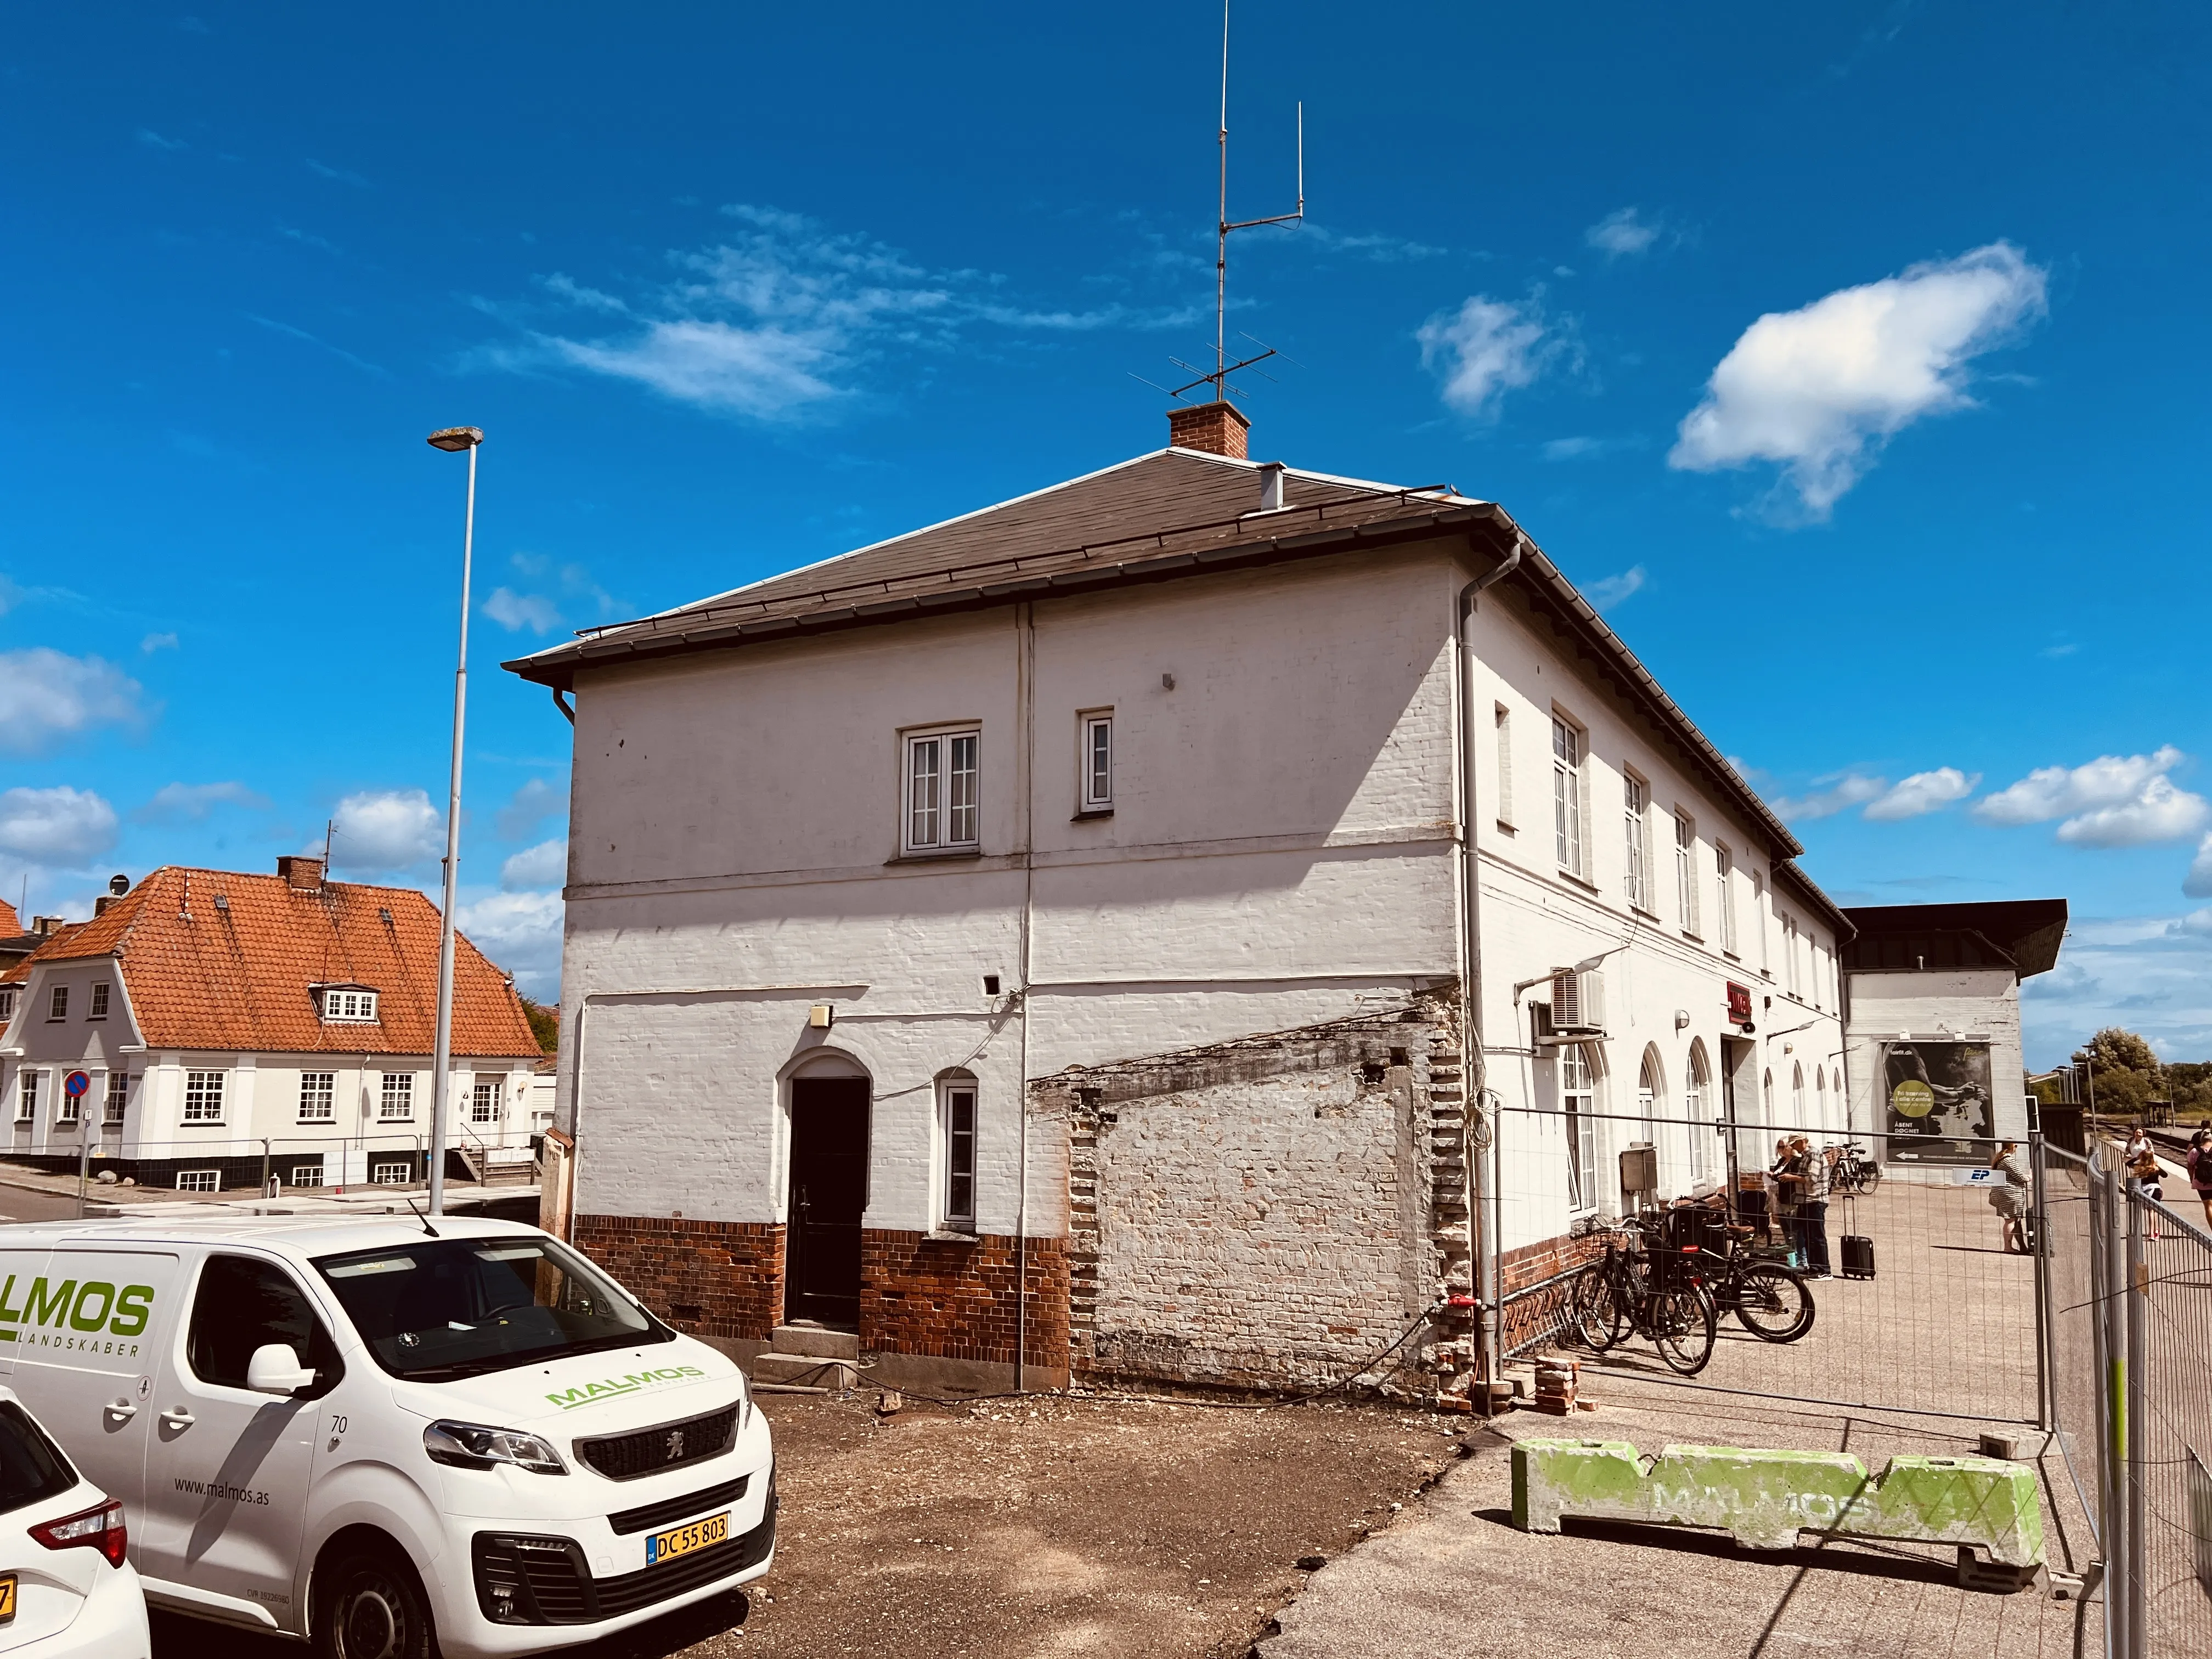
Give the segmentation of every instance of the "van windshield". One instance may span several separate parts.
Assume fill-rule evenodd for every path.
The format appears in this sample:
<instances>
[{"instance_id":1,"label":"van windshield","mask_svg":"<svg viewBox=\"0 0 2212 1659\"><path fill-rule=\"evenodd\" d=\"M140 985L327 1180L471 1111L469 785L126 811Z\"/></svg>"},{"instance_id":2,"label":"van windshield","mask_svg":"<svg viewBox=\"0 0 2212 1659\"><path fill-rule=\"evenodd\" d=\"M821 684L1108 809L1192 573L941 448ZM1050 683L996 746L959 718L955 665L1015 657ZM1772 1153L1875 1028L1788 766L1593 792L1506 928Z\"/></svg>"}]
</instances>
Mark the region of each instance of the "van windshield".
<instances>
[{"instance_id":1,"label":"van windshield","mask_svg":"<svg viewBox=\"0 0 2212 1659\"><path fill-rule=\"evenodd\" d=\"M419 1381L444 1381L609 1348L672 1340L674 1334L645 1312L582 1257L547 1237L516 1235L441 1239L316 1259L315 1263L380 1364L392 1375Z\"/></svg>"}]
</instances>

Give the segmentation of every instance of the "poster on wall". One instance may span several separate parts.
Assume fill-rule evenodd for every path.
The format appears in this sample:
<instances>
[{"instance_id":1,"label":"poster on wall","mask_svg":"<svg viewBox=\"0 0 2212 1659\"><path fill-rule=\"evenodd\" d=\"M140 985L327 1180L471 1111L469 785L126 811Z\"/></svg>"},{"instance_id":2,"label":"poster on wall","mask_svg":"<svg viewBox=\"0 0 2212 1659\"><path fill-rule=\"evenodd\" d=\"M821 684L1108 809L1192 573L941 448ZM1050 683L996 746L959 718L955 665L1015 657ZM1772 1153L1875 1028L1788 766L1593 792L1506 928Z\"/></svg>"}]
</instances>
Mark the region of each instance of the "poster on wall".
<instances>
[{"instance_id":1,"label":"poster on wall","mask_svg":"<svg viewBox=\"0 0 2212 1659\"><path fill-rule=\"evenodd\" d=\"M1887 1157L1895 1161L1949 1164L1987 1164L1994 1150L1990 1139L1994 1131L1990 1044L1986 1042L1897 1042L1881 1045L1887 1130Z\"/></svg>"}]
</instances>

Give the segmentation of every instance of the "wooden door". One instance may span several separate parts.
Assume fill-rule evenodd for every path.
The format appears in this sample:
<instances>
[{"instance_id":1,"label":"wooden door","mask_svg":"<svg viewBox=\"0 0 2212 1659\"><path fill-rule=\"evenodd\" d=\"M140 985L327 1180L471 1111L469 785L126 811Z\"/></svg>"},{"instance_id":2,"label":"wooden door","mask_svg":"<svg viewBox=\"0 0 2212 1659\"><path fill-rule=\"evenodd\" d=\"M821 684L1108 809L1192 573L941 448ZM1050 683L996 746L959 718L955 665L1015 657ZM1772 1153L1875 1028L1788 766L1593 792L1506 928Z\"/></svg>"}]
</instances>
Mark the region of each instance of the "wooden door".
<instances>
[{"instance_id":1,"label":"wooden door","mask_svg":"<svg viewBox=\"0 0 2212 1659\"><path fill-rule=\"evenodd\" d=\"M790 1165L790 1242L786 1303L786 1318L814 1320L839 1328L857 1329L861 1276L861 1220L866 1206L871 1090L866 1079L799 1079L792 1084L792 1153Z\"/></svg>"}]
</instances>

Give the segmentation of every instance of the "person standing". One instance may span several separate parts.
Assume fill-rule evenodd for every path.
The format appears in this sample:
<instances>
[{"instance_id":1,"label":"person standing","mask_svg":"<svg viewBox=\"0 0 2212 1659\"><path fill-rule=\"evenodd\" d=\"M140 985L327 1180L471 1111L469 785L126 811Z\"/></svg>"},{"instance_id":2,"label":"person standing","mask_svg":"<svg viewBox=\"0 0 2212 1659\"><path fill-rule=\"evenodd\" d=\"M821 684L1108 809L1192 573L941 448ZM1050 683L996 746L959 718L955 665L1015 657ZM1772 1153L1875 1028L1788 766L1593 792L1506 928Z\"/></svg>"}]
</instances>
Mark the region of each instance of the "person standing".
<instances>
[{"instance_id":1,"label":"person standing","mask_svg":"<svg viewBox=\"0 0 2212 1659\"><path fill-rule=\"evenodd\" d=\"M1813 1150L1806 1136L1799 1135L1793 1141L1798 1179L1798 1226L1802 1252L1802 1266L1808 1278L1825 1279L1832 1277L1826 1224L1832 1149Z\"/></svg>"},{"instance_id":2,"label":"person standing","mask_svg":"<svg viewBox=\"0 0 2212 1659\"><path fill-rule=\"evenodd\" d=\"M2186 1170L2194 1194L2203 1207L2208 1230L2212 1230L2212 1127L2201 1127L2193 1133L2186 1158Z\"/></svg>"},{"instance_id":3,"label":"person standing","mask_svg":"<svg viewBox=\"0 0 2212 1659\"><path fill-rule=\"evenodd\" d=\"M2026 1196L2032 1180L2020 1164L2017 1142L2008 1140L2002 1142L1989 1167L1998 1176L1990 1193L1990 1203L1999 1213L2002 1224L2002 1245L2006 1253L2028 1254L2021 1220L2026 1210Z\"/></svg>"},{"instance_id":4,"label":"person standing","mask_svg":"<svg viewBox=\"0 0 2212 1659\"><path fill-rule=\"evenodd\" d=\"M2133 1188L2158 1203L2163 1204L2163 1167L2142 1125L2139 1121L2124 1150L2123 1163ZM2160 1237L2154 1211L2148 1218L2148 1237L2154 1241Z\"/></svg>"},{"instance_id":5,"label":"person standing","mask_svg":"<svg viewBox=\"0 0 2212 1659\"><path fill-rule=\"evenodd\" d=\"M1784 1243L1796 1254L1796 1265L1803 1266L1803 1242L1799 1231L1798 1196L1800 1183L1796 1168L1797 1158L1790 1139L1785 1136L1776 1142L1775 1155L1766 1171L1770 1205L1780 1224Z\"/></svg>"}]
</instances>

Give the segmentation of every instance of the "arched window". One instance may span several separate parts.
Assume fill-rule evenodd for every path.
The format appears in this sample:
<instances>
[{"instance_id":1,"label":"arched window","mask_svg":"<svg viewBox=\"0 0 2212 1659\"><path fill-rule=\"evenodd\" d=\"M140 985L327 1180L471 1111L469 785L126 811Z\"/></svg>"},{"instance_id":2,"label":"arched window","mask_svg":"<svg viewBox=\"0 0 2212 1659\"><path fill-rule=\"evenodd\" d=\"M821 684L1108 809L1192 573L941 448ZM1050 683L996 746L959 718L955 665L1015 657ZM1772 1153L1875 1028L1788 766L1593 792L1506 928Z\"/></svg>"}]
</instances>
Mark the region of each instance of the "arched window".
<instances>
[{"instance_id":1,"label":"arched window","mask_svg":"<svg viewBox=\"0 0 2212 1659\"><path fill-rule=\"evenodd\" d=\"M1807 1127L1805 1089L1805 1082L1802 1064L1793 1066L1792 1103L1793 1122L1790 1127L1801 1131Z\"/></svg>"},{"instance_id":2,"label":"arched window","mask_svg":"<svg viewBox=\"0 0 2212 1659\"><path fill-rule=\"evenodd\" d=\"M1662 1069L1656 1049L1647 1048L1640 1064L1638 1085L1638 1138L1653 1146L1656 1167L1654 1172L1655 1184L1663 1193L1667 1188L1666 1160L1656 1121L1664 1091Z\"/></svg>"},{"instance_id":3,"label":"arched window","mask_svg":"<svg viewBox=\"0 0 2212 1659\"><path fill-rule=\"evenodd\" d=\"M1587 1044L1566 1043L1558 1048L1561 1104L1565 1114L1569 1166L1571 1206L1578 1211L1596 1208L1597 1194L1594 1078Z\"/></svg>"},{"instance_id":4,"label":"arched window","mask_svg":"<svg viewBox=\"0 0 2212 1659\"><path fill-rule=\"evenodd\" d=\"M1824 1133L1830 1127L1826 1075L1824 1068L1816 1066L1814 1076L1815 1091L1815 1121Z\"/></svg>"},{"instance_id":5,"label":"arched window","mask_svg":"<svg viewBox=\"0 0 2212 1659\"><path fill-rule=\"evenodd\" d=\"M1709 1127L1710 1113L1708 1105L1709 1067L1701 1040L1692 1039L1686 1069L1683 1110L1690 1123L1687 1129L1688 1174L1692 1185L1704 1182L1711 1173L1713 1129Z\"/></svg>"}]
</instances>

